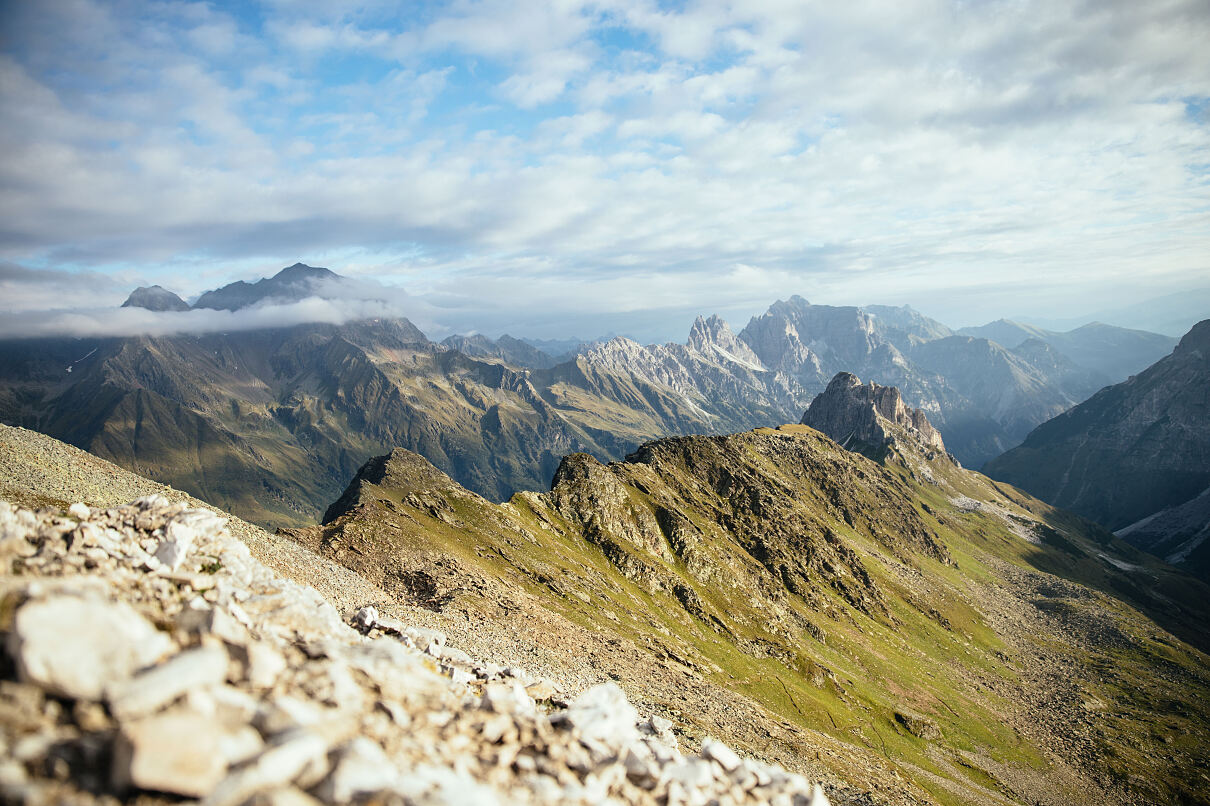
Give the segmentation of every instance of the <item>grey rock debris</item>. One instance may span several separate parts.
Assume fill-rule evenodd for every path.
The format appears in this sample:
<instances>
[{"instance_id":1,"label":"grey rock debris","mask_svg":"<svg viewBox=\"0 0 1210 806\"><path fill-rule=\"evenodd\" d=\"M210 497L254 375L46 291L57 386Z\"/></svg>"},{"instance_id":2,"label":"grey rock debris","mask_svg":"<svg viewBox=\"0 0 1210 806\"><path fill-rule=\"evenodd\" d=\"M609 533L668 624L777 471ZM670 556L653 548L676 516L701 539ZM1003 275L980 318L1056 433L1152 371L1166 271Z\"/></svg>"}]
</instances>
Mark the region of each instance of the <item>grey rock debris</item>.
<instances>
[{"instance_id":1,"label":"grey rock debris","mask_svg":"<svg viewBox=\"0 0 1210 806\"><path fill-rule=\"evenodd\" d=\"M560 684L500 665L475 661L436 631L405 625L366 606L345 623L335 609L311 589L280 578L251 558L246 546L229 534L222 519L153 495L112 510L73 505L69 513L21 509L0 501L0 543L6 563L0 582L0 612L12 612L5 643L19 679L0 682L0 699L26 702L24 709L0 709L0 798L17 802L111 803L115 797L151 804L193 798L208 806L312 806L317 803L482 804L826 804L824 793L802 777L740 756L712 739L696 757L680 753L668 719L641 717L614 682L588 688L562 708Z\"/></svg>"}]
</instances>

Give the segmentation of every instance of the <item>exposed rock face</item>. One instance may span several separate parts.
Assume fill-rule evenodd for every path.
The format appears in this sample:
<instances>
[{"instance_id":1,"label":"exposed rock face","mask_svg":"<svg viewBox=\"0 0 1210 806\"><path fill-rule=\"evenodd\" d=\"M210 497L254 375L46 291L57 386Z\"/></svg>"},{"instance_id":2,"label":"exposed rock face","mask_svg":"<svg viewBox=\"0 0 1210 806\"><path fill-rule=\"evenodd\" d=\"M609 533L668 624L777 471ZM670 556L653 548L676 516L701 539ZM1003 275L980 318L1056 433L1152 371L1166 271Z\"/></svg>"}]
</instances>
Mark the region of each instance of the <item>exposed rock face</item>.
<instances>
[{"instance_id":1,"label":"exposed rock face","mask_svg":"<svg viewBox=\"0 0 1210 806\"><path fill-rule=\"evenodd\" d=\"M585 348L570 360L555 365L519 339L462 337L436 345L404 318L182 337L106 339L43 339L0 342L0 421L42 431L187 491L270 528L315 523L365 460L400 446L418 452L466 487L499 502L519 490L545 490L563 455L582 451L603 459L618 459L653 437L692 433L723 434L794 421L841 370L900 390L906 405L923 410L956 458L974 467L1018 442L1031 428L1099 389L1100 382L1040 342L1011 351L986 340L960 336L908 308L831 308L795 297L776 303L736 335L719 317L697 319L685 344L641 345L621 337ZM234 284L204 299L204 306L232 309L270 299L297 300L340 280L326 270L297 265L254 284Z\"/></svg>"},{"instance_id":2,"label":"exposed rock face","mask_svg":"<svg viewBox=\"0 0 1210 806\"><path fill-rule=\"evenodd\" d=\"M176 294L158 285L147 287L137 287L120 307L137 307L159 312L168 311L190 311L190 306Z\"/></svg>"},{"instance_id":3,"label":"exposed rock face","mask_svg":"<svg viewBox=\"0 0 1210 806\"><path fill-rule=\"evenodd\" d=\"M727 322L716 315L712 315L707 319L699 316L692 325L687 343L687 347L704 355L716 354L726 360L749 364L756 369L763 369L760 359L750 346L735 336Z\"/></svg>"},{"instance_id":4,"label":"exposed rock face","mask_svg":"<svg viewBox=\"0 0 1210 806\"><path fill-rule=\"evenodd\" d=\"M665 720L641 717L615 682L600 684L552 707L558 684L532 679L521 670L477 663L462 652L396 621L365 607L351 618L356 630L313 591L276 576L250 557L246 546L228 535L221 520L154 496L108 511L75 504L71 514L22 510L0 500L0 597L14 613L7 651L16 662L17 678L0 680L0 791L5 802L103 804L122 798L155 805L192 797L210 805L379 802L444 805L612 803L648 806L670 802L828 805L828 798L802 776L739 756L720 741L706 742L700 754L681 754ZM157 542L176 524L195 532L180 572L167 573L153 560ZM87 685L51 677L89 674Z\"/></svg>"},{"instance_id":5,"label":"exposed rock face","mask_svg":"<svg viewBox=\"0 0 1210 806\"><path fill-rule=\"evenodd\" d=\"M1195 325L1170 355L1125 382L1104 389L1085 402L1036 428L1021 445L988 464L987 474L1016 485L1048 501L1094 519L1113 529L1121 529L1168 508L1179 506L1201 494L1210 484L1210 319ZM1210 568L1210 546L1188 552L1181 561L1204 575ZM1163 551L1164 542L1152 537L1147 542ZM1137 530L1137 540L1149 532Z\"/></svg>"},{"instance_id":6,"label":"exposed rock face","mask_svg":"<svg viewBox=\"0 0 1210 806\"><path fill-rule=\"evenodd\" d=\"M858 377L848 373L839 373L832 380L825 391L816 397L802 417L801 423L827 434L846 448L879 458L892 443L906 436L911 443L929 453L945 454L945 447L941 435L932 427L923 411L906 406L897 387L881 386L873 382L863 385Z\"/></svg>"}]
</instances>

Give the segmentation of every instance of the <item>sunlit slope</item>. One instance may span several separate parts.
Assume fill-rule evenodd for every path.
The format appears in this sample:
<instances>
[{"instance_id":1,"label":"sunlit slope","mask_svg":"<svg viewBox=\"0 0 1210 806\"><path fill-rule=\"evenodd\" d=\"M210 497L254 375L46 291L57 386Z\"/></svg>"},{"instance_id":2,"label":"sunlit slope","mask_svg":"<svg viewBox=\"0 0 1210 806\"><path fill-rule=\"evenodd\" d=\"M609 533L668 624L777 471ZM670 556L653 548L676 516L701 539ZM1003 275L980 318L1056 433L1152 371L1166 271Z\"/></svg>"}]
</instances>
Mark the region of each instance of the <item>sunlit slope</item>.
<instances>
[{"instance_id":1,"label":"sunlit slope","mask_svg":"<svg viewBox=\"0 0 1210 806\"><path fill-rule=\"evenodd\" d=\"M326 515L326 525L296 533L298 540L352 568L402 599L485 622L484 629L530 630L540 620L551 644L564 643L569 665L588 659L601 674L617 677L677 717L690 740L717 733L753 752L852 775L855 758L872 770L891 765L875 802L1044 803L1196 801L1210 784L1194 763L1210 745L1206 656L1173 634L1205 648L1206 588L1089 524L942 459L925 465L908 452L892 451L882 465L846 451L807 427L790 426L728 436L673 438L645 445L625 462L606 466L583 454L562 461L549 494L523 493L499 507L465 490L417 456L401 450L370 462ZM717 704L738 693L753 706L746 716Z\"/></svg>"}]
</instances>

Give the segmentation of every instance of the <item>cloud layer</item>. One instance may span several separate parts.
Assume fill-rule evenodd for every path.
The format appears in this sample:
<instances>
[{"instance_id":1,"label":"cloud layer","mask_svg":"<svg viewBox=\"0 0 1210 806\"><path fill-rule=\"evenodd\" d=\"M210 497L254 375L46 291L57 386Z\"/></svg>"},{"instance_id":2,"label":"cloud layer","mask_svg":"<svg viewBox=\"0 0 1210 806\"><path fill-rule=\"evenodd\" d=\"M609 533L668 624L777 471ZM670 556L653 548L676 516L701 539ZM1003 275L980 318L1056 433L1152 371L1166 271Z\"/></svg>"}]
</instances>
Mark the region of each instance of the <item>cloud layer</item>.
<instances>
[{"instance_id":1,"label":"cloud layer","mask_svg":"<svg viewBox=\"0 0 1210 806\"><path fill-rule=\"evenodd\" d=\"M265 275L298 259L398 286L446 314L439 327L525 330L557 310L603 322L652 310L753 310L791 292L829 302L911 302L956 324L1016 312L1056 315L1123 304L1139 294L1182 289L1210 277L1210 8L1201 0L1134 2L851 2L842 4L691 2L673 9L644 1L365 3L347 14L329 3L268 3L226 11L208 4L51 0L2 6L0 69L0 258L19 268L77 273L119 302L132 285L156 281L188 297L234 279ZM11 312L49 306L33 280L0 277L21 293L0 303Z\"/></svg>"}]
</instances>

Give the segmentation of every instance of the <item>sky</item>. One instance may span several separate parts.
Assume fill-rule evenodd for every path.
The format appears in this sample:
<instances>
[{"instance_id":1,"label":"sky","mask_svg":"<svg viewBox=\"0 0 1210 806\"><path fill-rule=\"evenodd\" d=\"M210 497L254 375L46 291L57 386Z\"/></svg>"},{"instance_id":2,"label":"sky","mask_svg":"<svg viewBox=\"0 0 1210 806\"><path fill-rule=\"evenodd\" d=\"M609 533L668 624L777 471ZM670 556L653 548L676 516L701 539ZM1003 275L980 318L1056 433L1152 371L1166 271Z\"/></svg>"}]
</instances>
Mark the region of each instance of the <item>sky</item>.
<instances>
[{"instance_id":1,"label":"sky","mask_svg":"<svg viewBox=\"0 0 1210 806\"><path fill-rule=\"evenodd\" d=\"M624 333L649 340L682 339L694 314L718 312L737 324L790 294L829 304L908 304L955 327L1012 315L1067 321L1210 285L1210 4L1203 0L961 0L675 2L639 0L345 4L307 0L244 3L0 0L0 315L8 335L32 322L105 321L136 330L155 326L112 311L135 286L158 283L188 298L236 279L254 280L301 260L389 290L394 306L433 336L470 331L549 337ZM348 316L313 306L295 316Z\"/></svg>"}]
</instances>

